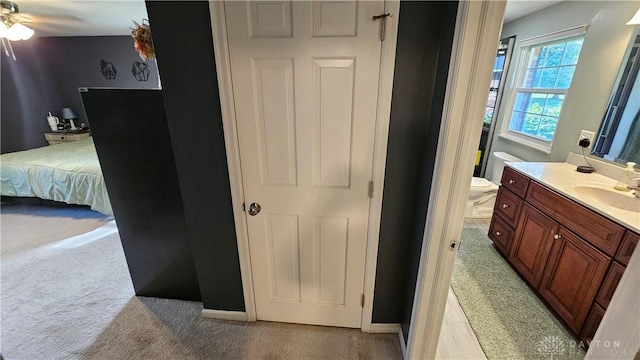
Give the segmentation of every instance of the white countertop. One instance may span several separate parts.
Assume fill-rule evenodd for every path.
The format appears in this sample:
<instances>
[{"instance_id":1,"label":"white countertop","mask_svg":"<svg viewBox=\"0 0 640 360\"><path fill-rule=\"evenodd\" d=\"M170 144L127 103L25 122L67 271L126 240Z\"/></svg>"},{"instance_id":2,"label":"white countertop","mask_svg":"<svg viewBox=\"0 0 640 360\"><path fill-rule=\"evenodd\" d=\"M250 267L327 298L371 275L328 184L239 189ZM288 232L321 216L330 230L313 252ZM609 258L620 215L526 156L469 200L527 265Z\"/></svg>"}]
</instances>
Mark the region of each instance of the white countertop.
<instances>
[{"instance_id":1,"label":"white countertop","mask_svg":"<svg viewBox=\"0 0 640 360\"><path fill-rule=\"evenodd\" d=\"M636 199L630 192L619 192L619 193L632 198L638 202L638 208L634 211L630 211L613 207L589 197L578 194L575 190L576 183L595 184L612 189L617 182L617 179L612 179L596 173L588 174L580 173L576 171L576 166L568 163L536 162L508 162L507 165L526 175L535 181L581 204L635 232L640 234L640 199Z\"/></svg>"}]
</instances>

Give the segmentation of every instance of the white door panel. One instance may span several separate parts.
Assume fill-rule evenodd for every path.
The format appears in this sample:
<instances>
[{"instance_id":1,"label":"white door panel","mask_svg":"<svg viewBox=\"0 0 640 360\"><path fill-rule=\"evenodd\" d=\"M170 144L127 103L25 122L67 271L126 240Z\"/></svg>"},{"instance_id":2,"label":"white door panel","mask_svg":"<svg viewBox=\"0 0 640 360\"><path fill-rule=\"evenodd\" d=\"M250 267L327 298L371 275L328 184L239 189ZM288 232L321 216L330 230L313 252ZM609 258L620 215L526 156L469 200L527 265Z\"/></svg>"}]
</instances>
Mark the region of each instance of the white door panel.
<instances>
[{"instance_id":1,"label":"white door panel","mask_svg":"<svg viewBox=\"0 0 640 360\"><path fill-rule=\"evenodd\" d=\"M368 185L371 178L381 43L379 38L380 24L371 18L383 12L383 2L322 1L318 2L285 1L243 2L230 1L225 6L244 192L246 204L259 203L262 209L259 214L247 218L257 318L264 320L351 327L360 327L369 204Z\"/></svg>"}]
</instances>

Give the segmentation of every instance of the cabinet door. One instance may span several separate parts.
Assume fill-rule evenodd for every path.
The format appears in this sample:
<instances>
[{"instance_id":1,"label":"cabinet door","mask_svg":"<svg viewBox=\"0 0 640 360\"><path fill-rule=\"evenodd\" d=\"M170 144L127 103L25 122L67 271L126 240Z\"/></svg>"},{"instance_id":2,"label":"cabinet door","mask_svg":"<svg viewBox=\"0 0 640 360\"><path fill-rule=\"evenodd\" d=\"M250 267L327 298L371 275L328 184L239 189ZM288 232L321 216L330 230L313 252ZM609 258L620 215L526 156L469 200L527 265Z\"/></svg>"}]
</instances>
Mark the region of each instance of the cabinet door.
<instances>
[{"instance_id":1,"label":"cabinet door","mask_svg":"<svg viewBox=\"0 0 640 360\"><path fill-rule=\"evenodd\" d=\"M601 286L596 298L596 301L605 309L607 308L625 270L623 266L615 262L613 262Z\"/></svg>"},{"instance_id":2,"label":"cabinet door","mask_svg":"<svg viewBox=\"0 0 640 360\"><path fill-rule=\"evenodd\" d=\"M538 289L540 293L556 311L567 323L572 330L579 333L591 307L609 264L611 260L606 255L571 232L561 227L555 240L544 273L544 277Z\"/></svg>"},{"instance_id":3,"label":"cabinet door","mask_svg":"<svg viewBox=\"0 0 640 360\"><path fill-rule=\"evenodd\" d=\"M540 282L546 261L549 255L551 249L553 238L558 228L558 224L550 218L528 204L524 203L518 224L515 237L508 260L518 271L532 286L537 287Z\"/></svg>"}]
</instances>

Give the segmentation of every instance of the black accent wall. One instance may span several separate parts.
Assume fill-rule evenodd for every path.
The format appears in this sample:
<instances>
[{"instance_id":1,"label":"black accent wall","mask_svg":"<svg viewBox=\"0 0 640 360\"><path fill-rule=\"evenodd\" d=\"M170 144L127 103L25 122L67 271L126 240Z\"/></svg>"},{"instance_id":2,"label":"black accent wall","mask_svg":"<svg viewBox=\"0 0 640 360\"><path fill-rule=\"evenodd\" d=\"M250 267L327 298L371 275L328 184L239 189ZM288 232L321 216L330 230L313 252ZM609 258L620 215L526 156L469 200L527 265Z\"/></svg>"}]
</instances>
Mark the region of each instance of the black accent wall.
<instances>
[{"instance_id":1,"label":"black accent wall","mask_svg":"<svg viewBox=\"0 0 640 360\"><path fill-rule=\"evenodd\" d=\"M244 306L224 144L208 4L204 2L165 2L147 1L147 8L153 31L159 69L161 73L166 113L172 140L187 222L205 308L242 311ZM457 7L455 2L403 2L401 7L390 133L374 306L373 321L383 323L404 323L407 335L421 245L440 121Z\"/></svg>"},{"instance_id":2,"label":"black accent wall","mask_svg":"<svg viewBox=\"0 0 640 360\"><path fill-rule=\"evenodd\" d=\"M185 2L165 2L147 1L147 8L155 42L158 66L162 75L164 107L170 140L162 143L172 148L190 245L205 308L236 311L244 311L244 303L228 176L208 3L199 1ZM379 323L401 323L407 335L412 305L436 148L457 7L455 2L403 2L401 6L399 32L382 217L375 291L373 321Z\"/></svg>"},{"instance_id":3,"label":"black accent wall","mask_svg":"<svg viewBox=\"0 0 640 360\"><path fill-rule=\"evenodd\" d=\"M162 76L162 83L165 106L183 201L190 242L197 270L204 307L211 309L241 311L245 309L226 158L209 8L206 1L146 1L147 9L153 33L158 65Z\"/></svg>"},{"instance_id":4,"label":"black accent wall","mask_svg":"<svg viewBox=\"0 0 640 360\"><path fill-rule=\"evenodd\" d=\"M457 8L457 2L424 2L402 1L401 4L387 157L374 303L373 323L401 323L406 337L409 332L409 325L416 283L417 274L438 138Z\"/></svg>"},{"instance_id":5,"label":"black accent wall","mask_svg":"<svg viewBox=\"0 0 640 360\"><path fill-rule=\"evenodd\" d=\"M99 37L35 37L25 41L12 42L17 61L0 53L1 64L0 121L1 132L0 153L24 150L48 145L41 132L50 130L46 118L48 111L61 118L62 107L71 107L82 122L88 124L77 87L109 87L147 89L159 87L155 61L142 61L133 47L132 37L126 36L101 36ZM148 81L137 81L131 72L132 65L136 61L145 63L150 71ZM112 63L117 69L116 79L106 79L101 73L100 61L103 59Z\"/></svg>"},{"instance_id":6,"label":"black accent wall","mask_svg":"<svg viewBox=\"0 0 640 360\"><path fill-rule=\"evenodd\" d=\"M197 301L201 300L197 277L188 237L169 131L167 126L161 92L157 90L92 89L81 94L85 109L92 122L93 138L114 213L119 233L135 291L137 295Z\"/></svg>"}]
</instances>

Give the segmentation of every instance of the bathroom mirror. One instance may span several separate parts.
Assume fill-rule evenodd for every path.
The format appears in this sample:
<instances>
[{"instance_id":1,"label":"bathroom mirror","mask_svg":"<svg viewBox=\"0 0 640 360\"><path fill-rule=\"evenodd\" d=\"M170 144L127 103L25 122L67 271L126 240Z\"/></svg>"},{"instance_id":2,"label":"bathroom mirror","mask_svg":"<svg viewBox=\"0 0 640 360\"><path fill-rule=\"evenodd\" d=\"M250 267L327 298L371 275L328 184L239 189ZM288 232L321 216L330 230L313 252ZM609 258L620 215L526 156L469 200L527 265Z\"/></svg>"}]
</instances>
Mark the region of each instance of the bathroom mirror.
<instances>
[{"instance_id":1,"label":"bathroom mirror","mask_svg":"<svg viewBox=\"0 0 640 360\"><path fill-rule=\"evenodd\" d=\"M605 114L602 122L591 154L607 160L622 163L632 161L640 164L640 32L637 28L632 37L627 54L623 61Z\"/></svg>"}]
</instances>

